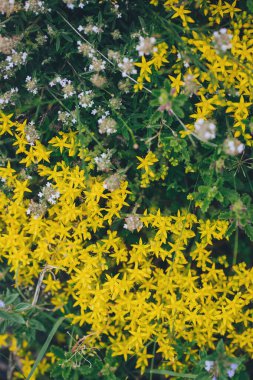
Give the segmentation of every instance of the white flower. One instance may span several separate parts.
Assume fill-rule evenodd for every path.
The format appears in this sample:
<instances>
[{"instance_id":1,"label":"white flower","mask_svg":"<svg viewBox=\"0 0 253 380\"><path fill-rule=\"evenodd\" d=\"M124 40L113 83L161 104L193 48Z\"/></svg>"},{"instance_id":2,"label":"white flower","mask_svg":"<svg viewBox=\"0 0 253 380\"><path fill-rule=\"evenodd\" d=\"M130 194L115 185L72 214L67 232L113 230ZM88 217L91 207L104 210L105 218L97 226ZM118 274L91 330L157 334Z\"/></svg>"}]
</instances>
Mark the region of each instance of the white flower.
<instances>
[{"instance_id":1,"label":"white flower","mask_svg":"<svg viewBox=\"0 0 253 380\"><path fill-rule=\"evenodd\" d=\"M215 138L216 134L216 125L211 121L205 120L201 118L194 123L195 131L196 135L201 139L199 140L207 141Z\"/></svg>"},{"instance_id":2,"label":"white flower","mask_svg":"<svg viewBox=\"0 0 253 380\"><path fill-rule=\"evenodd\" d=\"M234 375L237 368L238 368L238 364L235 363L231 363L230 366L231 367L227 370L227 374L229 378L232 378Z\"/></svg>"},{"instance_id":3,"label":"white flower","mask_svg":"<svg viewBox=\"0 0 253 380\"><path fill-rule=\"evenodd\" d=\"M210 361L208 360L206 361L205 362L205 367L204 367L207 372L211 372L209 371L213 368L214 364L214 361Z\"/></svg>"},{"instance_id":4,"label":"white flower","mask_svg":"<svg viewBox=\"0 0 253 380\"><path fill-rule=\"evenodd\" d=\"M145 38L141 36L139 38L139 43L136 47L137 52L138 50L139 56L148 55L158 50L154 46L155 42L156 44L156 39L153 37L147 37Z\"/></svg>"}]
</instances>

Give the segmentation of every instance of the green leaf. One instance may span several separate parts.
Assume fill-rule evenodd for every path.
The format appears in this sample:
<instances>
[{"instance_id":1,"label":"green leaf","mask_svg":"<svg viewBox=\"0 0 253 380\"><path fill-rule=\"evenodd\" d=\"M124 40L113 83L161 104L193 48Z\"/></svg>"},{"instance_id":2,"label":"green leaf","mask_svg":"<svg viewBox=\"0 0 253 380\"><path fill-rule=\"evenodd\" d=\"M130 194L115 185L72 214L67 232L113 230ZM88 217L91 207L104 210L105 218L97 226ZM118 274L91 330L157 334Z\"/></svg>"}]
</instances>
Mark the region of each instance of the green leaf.
<instances>
[{"instance_id":1,"label":"green leaf","mask_svg":"<svg viewBox=\"0 0 253 380\"><path fill-rule=\"evenodd\" d=\"M26 379L26 380L30 380L32 377L36 369L46 353L51 342L56 332L61 324L65 318L66 317L61 317L54 325L45 342L41 349L35 362L31 370Z\"/></svg>"},{"instance_id":2,"label":"green leaf","mask_svg":"<svg viewBox=\"0 0 253 380\"><path fill-rule=\"evenodd\" d=\"M253 13L253 0L247 0L247 6L249 10L249 11Z\"/></svg>"},{"instance_id":3,"label":"green leaf","mask_svg":"<svg viewBox=\"0 0 253 380\"><path fill-rule=\"evenodd\" d=\"M67 41L72 43L73 41L73 40L70 36L66 34L62 34L62 37Z\"/></svg>"},{"instance_id":4,"label":"green leaf","mask_svg":"<svg viewBox=\"0 0 253 380\"><path fill-rule=\"evenodd\" d=\"M9 323L25 324L25 320L24 319L21 315L8 312L4 311L5 310L0 310L0 318L1 318Z\"/></svg>"},{"instance_id":5,"label":"green leaf","mask_svg":"<svg viewBox=\"0 0 253 380\"><path fill-rule=\"evenodd\" d=\"M6 305L9 305L13 303L19 296L19 294L17 293L13 293L15 294L11 294L5 297L4 301Z\"/></svg>"},{"instance_id":6,"label":"green leaf","mask_svg":"<svg viewBox=\"0 0 253 380\"><path fill-rule=\"evenodd\" d=\"M55 355L58 359L63 359L65 358L65 354L64 350L57 346L53 346L52 345L51 350Z\"/></svg>"},{"instance_id":7,"label":"green leaf","mask_svg":"<svg viewBox=\"0 0 253 380\"><path fill-rule=\"evenodd\" d=\"M9 313L3 310L0 310L0 318L4 319L8 319L9 315Z\"/></svg>"},{"instance_id":8,"label":"green leaf","mask_svg":"<svg viewBox=\"0 0 253 380\"><path fill-rule=\"evenodd\" d=\"M29 321L29 325L31 329L33 329L44 332L45 330L46 332L46 330L43 324L37 320L36 319L32 319Z\"/></svg>"},{"instance_id":9,"label":"green leaf","mask_svg":"<svg viewBox=\"0 0 253 380\"><path fill-rule=\"evenodd\" d=\"M21 324L25 324L25 320L24 319L21 315L17 314L9 314L9 321L14 323Z\"/></svg>"},{"instance_id":10,"label":"green leaf","mask_svg":"<svg viewBox=\"0 0 253 380\"><path fill-rule=\"evenodd\" d=\"M203 375L202 373L200 374L196 377L196 380L210 380L210 375L208 374Z\"/></svg>"},{"instance_id":11,"label":"green leaf","mask_svg":"<svg viewBox=\"0 0 253 380\"><path fill-rule=\"evenodd\" d=\"M241 373L240 373L238 377L238 380L250 380L250 379L249 375L245 372Z\"/></svg>"},{"instance_id":12,"label":"green leaf","mask_svg":"<svg viewBox=\"0 0 253 380\"><path fill-rule=\"evenodd\" d=\"M150 123L153 124L155 123L162 118L162 113L158 111L157 111L155 112L154 112L150 119Z\"/></svg>"},{"instance_id":13,"label":"green leaf","mask_svg":"<svg viewBox=\"0 0 253 380\"><path fill-rule=\"evenodd\" d=\"M23 311L27 309L31 308L32 305L30 303L26 303L22 302L15 306L15 311Z\"/></svg>"},{"instance_id":14,"label":"green leaf","mask_svg":"<svg viewBox=\"0 0 253 380\"><path fill-rule=\"evenodd\" d=\"M235 222L231 223L226 233L226 237L230 237L232 234L236 229L236 222L234 221Z\"/></svg>"},{"instance_id":15,"label":"green leaf","mask_svg":"<svg viewBox=\"0 0 253 380\"><path fill-rule=\"evenodd\" d=\"M247 235L252 242L253 240L253 226L249 224L247 224L244 228L244 230Z\"/></svg>"},{"instance_id":16,"label":"green leaf","mask_svg":"<svg viewBox=\"0 0 253 380\"><path fill-rule=\"evenodd\" d=\"M56 51L58 52L60 48L60 39L61 38L57 37L56 42Z\"/></svg>"},{"instance_id":17,"label":"green leaf","mask_svg":"<svg viewBox=\"0 0 253 380\"><path fill-rule=\"evenodd\" d=\"M183 378L196 379L197 375L193 374L183 374L172 371L166 370L151 370L147 372L149 373L161 375L168 375L176 377Z\"/></svg>"}]
</instances>

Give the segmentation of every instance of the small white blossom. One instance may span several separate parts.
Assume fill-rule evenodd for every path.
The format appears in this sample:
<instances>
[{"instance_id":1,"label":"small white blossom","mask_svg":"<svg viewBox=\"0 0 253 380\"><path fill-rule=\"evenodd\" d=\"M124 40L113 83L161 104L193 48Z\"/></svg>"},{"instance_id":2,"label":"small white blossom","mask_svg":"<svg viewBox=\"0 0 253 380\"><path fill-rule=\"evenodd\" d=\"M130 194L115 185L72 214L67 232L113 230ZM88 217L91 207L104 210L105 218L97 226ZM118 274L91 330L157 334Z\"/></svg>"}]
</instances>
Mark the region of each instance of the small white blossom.
<instances>
[{"instance_id":1,"label":"small white blossom","mask_svg":"<svg viewBox=\"0 0 253 380\"><path fill-rule=\"evenodd\" d=\"M229 369L227 369L227 374L229 378L232 378L234 376L235 372L238 367L238 364L234 363L231 363Z\"/></svg>"},{"instance_id":2,"label":"small white blossom","mask_svg":"<svg viewBox=\"0 0 253 380\"><path fill-rule=\"evenodd\" d=\"M212 361L206 360L205 362L205 366L204 367L207 372L211 372L209 371L213 368L214 364L214 361Z\"/></svg>"}]
</instances>

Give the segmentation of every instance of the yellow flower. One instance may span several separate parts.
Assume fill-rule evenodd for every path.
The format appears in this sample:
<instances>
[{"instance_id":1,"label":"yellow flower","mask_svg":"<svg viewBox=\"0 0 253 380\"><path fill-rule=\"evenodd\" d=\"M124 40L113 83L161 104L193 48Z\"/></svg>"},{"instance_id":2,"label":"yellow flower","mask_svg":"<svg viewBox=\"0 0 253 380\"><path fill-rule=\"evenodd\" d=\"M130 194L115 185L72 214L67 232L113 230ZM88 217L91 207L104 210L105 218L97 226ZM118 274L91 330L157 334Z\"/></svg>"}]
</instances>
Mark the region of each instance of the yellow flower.
<instances>
[{"instance_id":1,"label":"yellow flower","mask_svg":"<svg viewBox=\"0 0 253 380\"><path fill-rule=\"evenodd\" d=\"M12 122L11 117L14 115L12 114L6 115L0 111L0 135L5 134L3 133L8 133L12 135L13 135L13 133L11 129L15 124L15 122Z\"/></svg>"},{"instance_id":2,"label":"yellow flower","mask_svg":"<svg viewBox=\"0 0 253 380\"><path fill-rule=\"evenodd\" d=\"M140 67L140 76L149 82L151 81L150 76L147 74L152 74L151 68L149 67L153 64L153 60L149 61L146 61L146 59L143 55L142 57L142 62L140 63L135 63L135 66Z\"/></svg>"},{"instance_id":3,"label":"yellow flower","mask_svg":"<svg viewBox=\"0 0 253 380\"><path fill-rule=\"evenodd\" d=\"M180 87L185 84L184 83L181 79L182 74L180 72L176 78L175 78L169 75L169 77L171 81L172 85L171 83L172 89L173 87L176 91L176 93L179 93L180 91Z\"/></svg>"},{"instance_id":4,"label":"yellow flower","mask_svg":"<svg viewBox=\"0 0 253 380\"><path fill-rule=\"evenodd\" d=\"M187 16L186 15L192 12L183 8L185 7L182 5L178 8L174 6L170 7L176 12L172 15L171 19L175 18L180 17L183 22L183 26L187 26L188 22L190 23L194 23L194 21L191 17Z\"/></svg>"},{"instance_id":5,"label":"yellow flower","mask_svg":"<svg viewBox=\"0 0 253 380\"><path fill-rule=\"evenodd\" d=\"M156 156L153 152L149 151L146 157L142 158L138 156L137 155L137 159L141 162L137 167L137 169L144 169L146 173L151 173L150 166L153 166L155 162L159 161L158 160Z\"/></svg>"}]
</instances>

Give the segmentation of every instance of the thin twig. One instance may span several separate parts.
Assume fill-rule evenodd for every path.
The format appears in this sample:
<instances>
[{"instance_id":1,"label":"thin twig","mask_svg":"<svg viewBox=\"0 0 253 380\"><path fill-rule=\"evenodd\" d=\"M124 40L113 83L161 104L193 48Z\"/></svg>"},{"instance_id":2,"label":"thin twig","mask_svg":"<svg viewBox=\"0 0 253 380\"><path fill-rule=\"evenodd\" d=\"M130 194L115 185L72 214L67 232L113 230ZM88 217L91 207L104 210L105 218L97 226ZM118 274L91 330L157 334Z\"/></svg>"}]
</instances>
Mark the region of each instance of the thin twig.
<instances>
[{"instance_id":1,"label":"thin twig","mask_svg":"<svg viewBox=\"0 0 253 380\"><path fill-rule=\"evenodd\" d=\"M44 276L48 269L48 266L46 265L40 274L38 282L36 288L34 296L32 303L32 306L35 306L36 305L38 300L39 294Z\"/></svg>"},{"instance_id":2,"label":"thin twig","mask_svg":"<svg viewBox=\"0 0 253 380\"><path fill-rule=\"evenodd\" d=\"M32 306L34 306L36 305L38 300L39 294L42 284L42 282L44 278L46 272L49 271L55 276L52 271L52 269L62 269L59 267L49 265L45 265L45 266L41 273L40 274L38 282L36 288L34 296L32 303Z\"/></svg>"}]
</instances>

